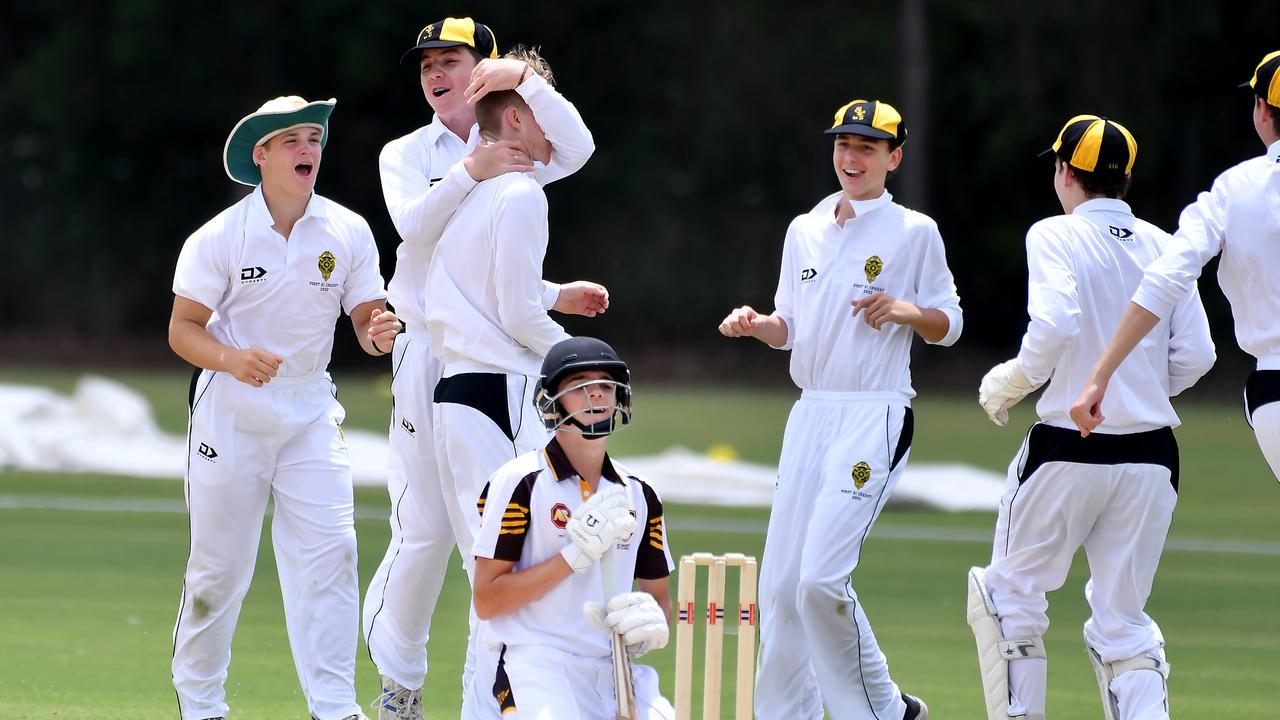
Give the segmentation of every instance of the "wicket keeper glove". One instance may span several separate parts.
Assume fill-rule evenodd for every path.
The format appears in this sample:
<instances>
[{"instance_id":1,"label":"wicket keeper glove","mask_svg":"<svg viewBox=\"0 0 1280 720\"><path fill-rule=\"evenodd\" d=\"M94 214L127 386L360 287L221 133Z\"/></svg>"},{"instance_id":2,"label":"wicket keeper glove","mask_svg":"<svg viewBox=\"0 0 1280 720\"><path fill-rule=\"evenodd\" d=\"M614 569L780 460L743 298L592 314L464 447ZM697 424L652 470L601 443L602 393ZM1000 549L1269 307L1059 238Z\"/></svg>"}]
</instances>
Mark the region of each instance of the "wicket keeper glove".
<instances>
[{"instance_id":1,"label":"wicket keeper glove","mask_svg":"<svg viewBox=\"0 0 1280 720\"><path fill-rule=\"evenodd\" d=\"M640 657L650 651L663 648L667 645L669 637L668 619L665 613L652 595L644 592L630 592L614 596L607 603L608 614L605 619L605 623L612 631L621 635L629 655L634 658Z\"/></svg>"},{"instance_id":2,"label":"wicket keeper glove","mask_svg":"<svg viewBox=\"0 0 1280 720\"><path fill-rule=\"evenodd\" d=\"M979 403L994 424L1002 427L1008 424L1008 410L1029 394L1039 388L1041 384L1032 384L1023 373L1016 357L992 368L982 379L979 390Z\"/></svg>"},{"instance_id":3,"label":"wicket keeper glove","mask_svg":"<svg viewBox=\"0 0 1280 720\"><path fill-rule=\"evenodd\" d=\"M628 505L627 493L623 486L610 483L609 487L598 492L580 506L573 514L566 527L571 542L560 553L575 574L583 575L619 538L626 537L635 532L637 523Z\"/></svg>"}]
</instances>

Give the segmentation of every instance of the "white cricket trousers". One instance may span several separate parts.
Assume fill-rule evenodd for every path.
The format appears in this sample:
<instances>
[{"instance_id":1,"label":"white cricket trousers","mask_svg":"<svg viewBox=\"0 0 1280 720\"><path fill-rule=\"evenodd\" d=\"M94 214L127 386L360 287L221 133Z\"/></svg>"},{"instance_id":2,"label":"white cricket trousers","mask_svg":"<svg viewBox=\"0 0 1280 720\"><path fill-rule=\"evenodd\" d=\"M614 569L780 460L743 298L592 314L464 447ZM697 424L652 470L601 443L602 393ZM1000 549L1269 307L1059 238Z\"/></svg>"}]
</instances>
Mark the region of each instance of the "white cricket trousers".
<instances>
[{"instance_id":1,"label":"white cricket trousers","mask_svg":"<svg viewBox=\"0 0 1280 720\"><path fill-rule=\"evenodd\" d=\"M504 373L465 363L446 364L434 391L433 404L436 449L442 492L459 551L470 581L474 572L473 545L480 529L481 515L477 506L481 493L493 474L505 464L522 454L543 448L551 439L533 403L538 377ZM470 614L470 629L463 678L464 698L473 682L480 683L479 687L492 687L498 651L482 639L485 624L477 619L473 609ZM496 702L491 717L499 717Z\"/></svg>"},{"instance_id":2,"label":"white cricket trousers","mask_svg":"<svg viewBox=\"0 0 1280 720\"><path fill-rule=\"evenodd\" d=\"M1258 444L1276 479L1280 481L1280 370L1256 370L1249 376L1245 391L1245 405L1246 417L1255 434Z\"/></svg>"},{"instance_id":3,"label":"white cricket trousers","mask_svg":"<svg viewBox=\"0 0 1280 720\"><path fill-rule=\"evenodd\" d=\"M805 391L793 408L786 427L760 577L761 644L756 682L756 716L762 720L806 720L823 718L823 706L833 720L854 719L901 720L906 708L849 577L859 563L863 544L900 477L909 454L914 419L906 397L896 393L842 393Z\"/></svg>"},{"instance_id":4,"label":"white cricket trousers","mask_svg":"<svg viewBox=\"0 0 1280 720\"><path fill-rule=\"evenodd\" d=\"M1077 430L1035 424L1008 470L1006 489L999 508L991 563L984 580L1006 638L1042 637L1049 625L1046 594L1063 586L1076 551L1083 545L1091 573L1085 594L1092 613L1084 626L1086 641L1106 663L1129 659L1164 645L1159 628L1145 610L1177 500L1178 450L1170 428L1131 434L1094 434L1082 439ZM1126 672L1110 685L1121 707L1122 720L1164 720L1168 718L1164 684L1155 672ZM1019 658L1009 663L1010 713L1044 714L1048 664L1044 658Z\"/></svg>"},{"instance_id":5,"label":"white cricket trousers","mask_svg":"<svg viewBox=\"0 0 1280 720\"><path fill-rule=\"evenodd\" d=\"M360 711L353 685L360 613L350 465L340 426L345 414L327 373L298 378L276 377L263 388L254 388L225 373L198 372L191 392L186 483L191 543L174 637L172 675L183 720L226 716L224 684L231 659L232 638L241 606L252 577L268 498L275 500L271 529L291 650L309 713L319 720L339 720Z\"/></svg>"},{"instance_id":6,"label":"white cricket trousers","mask_svg":"<svg viewBox=\"0 0 1280 720\"><path fill-rule=\"evenodd\" d=\"M494 683L491 688L474 688L475 694L486 694L489 702L499 702L504 720L617 720L615 686L611 657L598 658L575 655L553 647L532 645L528 646L508 646L493 657L497 664ZM637 720L674 720L675 712L670 702L660 695L658 674L647 665L632 664L632 676L636 699ZM463 720L471 720L469 709L475 705L474 697L464 699Z\"/></svg>"},{"instance_id":7,"label":"white cricket trousers","mask_svg":"<svg viewBox=\"0 0 1280 720\"><path fill-rule=\"evenodd\" d=\"M370 657L379 672L407 688L421 689L428 669L428 643L432 617L447 573L449 559L457 536L441 486L436 451L432 401L434 389L441 376L441 365L424 336L405 333L398 336L392 350L392 386L393 404L389 432L388 490L391 502L391 537L385 556L371 580L364 601L363 630Z\"/></svg>"}]
</instances>

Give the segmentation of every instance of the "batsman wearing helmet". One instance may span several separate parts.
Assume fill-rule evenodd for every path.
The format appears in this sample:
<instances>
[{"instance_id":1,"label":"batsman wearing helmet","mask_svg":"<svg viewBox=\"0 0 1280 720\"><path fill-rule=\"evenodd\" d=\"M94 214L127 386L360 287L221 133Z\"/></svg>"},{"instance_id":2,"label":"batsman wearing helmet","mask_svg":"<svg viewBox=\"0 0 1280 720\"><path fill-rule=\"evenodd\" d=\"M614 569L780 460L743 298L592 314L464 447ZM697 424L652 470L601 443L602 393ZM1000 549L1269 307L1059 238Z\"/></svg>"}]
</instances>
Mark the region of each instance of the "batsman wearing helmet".
<instances>
[{"instance_id":1,"label":"batsman wearing helmet","mask_svg":"<svg viewBox=\"0 0 1280 720\"><path fill-rule=\"evenodd\" d=\"M788 418L760 578L761 648L756 689L756 714L764 720L820 717L824 706L830 717L924 720L929 712L920 700L902 692L894 682L850 577L858 564L865 539L903 472L912 439L910 349L916 334L931 344L951 345L960 337L962 320L959 300L936 224L928 217L897 204L885 188L887 176L901 164L907 129L898 111L883 101L854 100L838 109L828 135L834 136L833 164L841 189L792 222L787 231L773 313L766 316L745 305L732 311L718 328L727 337L752 337L790 353L791 376L803 392Z\"/></svg>"},{"instance_id":2,"label":"batsman wearing helmet","mask_svg":"<svg viewBox=\"0 0 1280 720\"><path fill-rule=\"evenodd\" d=\"M1097 432L1083 439L1068 415L1073 397L1120 318L1125 303L1169 242L1168 234L1135 217L1124 200L1137 152L1137 141L1121 124L1091 114L1070 118L1048 152L1055 157L1054 188L1065 214L1036 222L1026 235L1029 322L1018 356L993 368L982 380L978 401L996 424L1005 425L1009 408L1044 383L1049 383L1036 408L1041 420L1032 427L1009 468L1006 490L1000 505L990 567L970 570L967 617L975 634L989 720L1044 719L1048 661L1042 637L1049 624L1046 593L1062 587L1078 548L1085 547L1091 575L1084 591L1092 613L1084 626L1084 641L1099 684L1107 720L1167 720L1166 665L1161 630L1145 611L1177 498L1178 452L1172 429L1180 423L1169 399L1194 384L1213 365L1215 354L1203 308L1194 287L1114 378L1109 416Z\"/></svg>"},{"instance_id":3,"label":"batsman wearing helmet","mask_svg":"<svg viewBox=\"0 0 1280 720\"><path fill-rule=\"evenodd\" d=\"M1162 322L1194 288L1204 266L1221 253L1218 274L1219 284L1231 305L1237 342L1243 350L1256 358L1256 369L1245 382L1245 414L1263 454L1276 477L1280 480L1280 255L1276 252L1280 224L1280 49L1265 55L1244 87L1252 88L1252 128L1266 147L1265 153L1227 169L1180 216L1178 228L1159 261L1148 267L1108 345L1079 387L1083 388L1071 411L1071 417L1084 435L1097 429L1112 408L1103 406L1109 383L1144 337Z\"/></svg>"},{"instance_id":4,"label":"batsman wearing helmet","mask_svg":"<svg viewBox=\"0 0 1280 720\"><path fill-rule=\"evenodd\" d=\"M610 634L620 634L630 656L637 657L667 644L670 603L668 577L674 566L666 545L662 504L652 487L607 456L607 437L631 421L632 393L628 368L608 344L594 338L580 337L559 342L546 354L535 400L543 422L555 437L544 447L507 463L495 473L478 500L483 521L475 546L474 604L479 617L489 619L486 639L498 646L495 685L474 692L489 691L504 711L518 718L612 718L616 689L611 669ZM670 703L659 695L657 674L650 667L632 666L637 720L667 719L675 715Z\"/></svg>"},{"instance_id":5,"label":"batsman wearing helmet","mask_svg":"<svg viewBox=\"0 0 1280 720\"><path fill-rule=\"evenodd\" d=\"M573 106L520 56L499 56L497 40L491 28L468 18L447 18L424 26L400 61L416 71L423 96L434 114L430 123L387 144L379 158L382 187L390 216L402 241L397 249L395 273L388 284L389 300L404 320L405 333L395 340L392 361L392 408L388 489L392 503L390 544L368 587L363 614L364 632L370 655L381 674L383 693L378 704L381 718L421 719L421 692L428 663L427 645L431 620L457 537L451 517L469 512L474 496L459 506L442 492L431 400L442 366L428 336L425 299L428 268L445 227L478 184L505 173L529 173L540 186L577 172L594 150L593 138ZM557 150L545 163L533 160L524 145L511 139L485 139L476 125L475 105L491 92L517 94L526 104ZM557 311L593 315L607 308L607 292L596 283L576 282L563 285L543 283L541 303Z\"/></svg>"}]
</instances>

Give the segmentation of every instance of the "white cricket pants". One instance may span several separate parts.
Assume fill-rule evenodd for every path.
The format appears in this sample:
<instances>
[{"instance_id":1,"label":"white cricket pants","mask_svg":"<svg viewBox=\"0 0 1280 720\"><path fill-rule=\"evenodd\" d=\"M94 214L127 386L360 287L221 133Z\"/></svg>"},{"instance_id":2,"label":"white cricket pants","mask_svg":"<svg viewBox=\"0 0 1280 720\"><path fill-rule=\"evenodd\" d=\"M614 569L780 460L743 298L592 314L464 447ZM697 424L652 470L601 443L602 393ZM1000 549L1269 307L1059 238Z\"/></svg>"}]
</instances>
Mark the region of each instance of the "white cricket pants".
<instances>
[{"instance_id":1,"label":"white cricket pants","mask_svg":"<svg viewBox=\"0 0 1280 720\"><path fill-rule=\"evenodd\" d=\"M1092 612L1084 627L1087 641L1105 663L1132 658L1164 644L1159 628L1145 610L1177 500L1177 446L1170 428L1127 435L1092 434L1083 439L1076 430L1035 424L1008 469L1006 489L998 514L991 564L984 577L1005 638L1041 637L1049 627L1047 593L1063 586L1076 551L1083 545L1091 574L1085 593ZM1119 699L1124 720L1163 720L1168 717L1164 686L1154 672L1129 672L1118 677L1110 688ZM1044 658L1020 658L1009 663L1010 713L1044 714L1048 664Z\"/></svg>"},{"instance_id":2,"label":"white cricket pants","mask_svg":"<svg viewBox=\"0 0 1280 720\"><path fill-rule=\"evenodd\" d=\"M392 353L392 383L393 409L389 428L390 454L388 469L388 490L391 502L391 538L385 555L369 585L364 601L363 630L370 657L380 673L411 689L422 688L428 668L428 642L432 617L445 579L456 535L441 488L436 452L432 402L433 391L441 375L441 366L425 337L406 333L397 336Z\"/></svg>"},{"instance_id":3,"label":"white cricket pants","mask_svg":"<svg viewBox=\"0 0 1280 720\"><path fill-rule=\"evenodd\" d=\"M756 715L763 720L806 720L823 718L823 705L833 720L857 718L899 720L906 710L899 688L890 678L888 666L849 577L857 566L865 540L900 477L909 454L913 422L907 398L895 393L842 393L805 391L794 407L787 422L760 578L761 645L756 683Z\"/></svg>"},{"instance_id":4,"label":"white cricket pants","mask_svg":"<svg viewBox=\"0 0 1280 720\"><path fill-rule=\"evenodd\" d=\"M472 709L479 704L478 696L485 696L484 703L500 703L504 720L616 720L615 687L611 657L596 658L579 656L546 646L509 646L493 657L497 665L494 684L486 688L476 687L464 699L462 718L466 720L490 717L486 714L475 714ZM647 665L632 664L632 674L638 720L675 720L674 707L659 693L659 679L655 670Z\"/></svg>"},{"instance_id":5,"label":"white cricket pants","mask_svg":"<svg viewBox=\"0 0 1280 720\"><path fill-rule=\"evenodd\" d=\"M477 504L482 491L495 471L519 455L543 448L551 439L533 403L538 377L496 372L477 372L477 367L460 364L446 364L433 396L433 417L437 457L442 491L457 545L469 578L473 579L474 565L473 547L482 523ZM464 698L474 682L481 688L492 686L498 651L483 639L485 624L477 619L472 608L463 682ZM490 717L499 717L498 708L494 703Z\"/></svg>"},{"instance_id":6,"label":"white cricket pants","mask_svg":"<svg viewBox=\"0 0 1280 720\"><path fill-rule=\"evenodd\" d=\"M225 684L237 618L252 577L268 497L275 502L271 527L290 645L308 710L317 720L338 720L360 711L354 688L359 602L350 464L340 427L345 414L326 373L296 379L278 377L262 388L253 388L224 373L200 372L192 385L186 500L190 517L191 544L174 636L172 675L183 720L226 716Z\"/></svg>"},{"instance_id":7,"label":"white cricket pants","mask_svg":"<svg viewBox=\"0 0 1280 720\"><path fill-rule=\"evenodd\" d=\"M1248 377L1245 393L1245 405L1246 417L1255 434L1258 444L1276 479L1280 481L1280 370L1256 370Z\"/></svg>"}]
</instances>

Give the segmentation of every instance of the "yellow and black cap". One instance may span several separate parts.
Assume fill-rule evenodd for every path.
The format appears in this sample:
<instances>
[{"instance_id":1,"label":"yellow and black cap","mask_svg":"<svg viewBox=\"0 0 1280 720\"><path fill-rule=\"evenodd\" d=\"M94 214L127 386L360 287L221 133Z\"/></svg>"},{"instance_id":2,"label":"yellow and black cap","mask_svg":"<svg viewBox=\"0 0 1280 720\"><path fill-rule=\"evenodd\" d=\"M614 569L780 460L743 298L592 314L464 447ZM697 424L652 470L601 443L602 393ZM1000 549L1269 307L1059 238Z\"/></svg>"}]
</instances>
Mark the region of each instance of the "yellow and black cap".
<instances>
[{"instance_id":1,"label":"yellow and black cap","mask_svg":"<svg viewBox=\"0 0 1280 720\"><path fill-rule=\"evenodd\" d=\"M1115 121L1093 115L1077 115L1067 122L1050 148L1044 151L1041 155L1053 154L1071 167L1084 172L1092 173L1105 178L1123 178L1131 173L1137 152L1137 142L1127 129Z\"/></svg>"},{"instance_id":2,"label":"yellow and black cap","mask_svg":"<svg viewBox=\"0 0 1280 720\"><path fill-rule=\"evenodd\" d=\"M1280 50L1267 54L1258 65L1249 81L1239 87L1251 87L1257 96L1273 107L1280 107Z\"/></svg>"},{"instance_id":3,"label":"yellow and black cap","mask_svg":"<svg viewBox=\"0 0 1280 720\"><path fill-rule=\"evenodd\" d=\"M885 140L889 141L891 149L900 146L906 141L907 131L905 123L900 113L892 106L882 101L857 99L839 108L835 113L833 125L823 132L829 135L850 134Z\"/></svg>"},{"instance_id":4,"label":"yellow and black cap","mask_svg":"<svg viewBox=\"0 0 1280 720\"><path fill-rule=\"evenodd\" d=\"M449 18L426 25L418 34L416 44L402 55L401 64L416 64L420 58L421 51L431 48L439 48L459 46L469 46L483 57L497 58L497 42L492 30L486 25L479 23L469 18Z\"/></svg>"}]
</instances>

